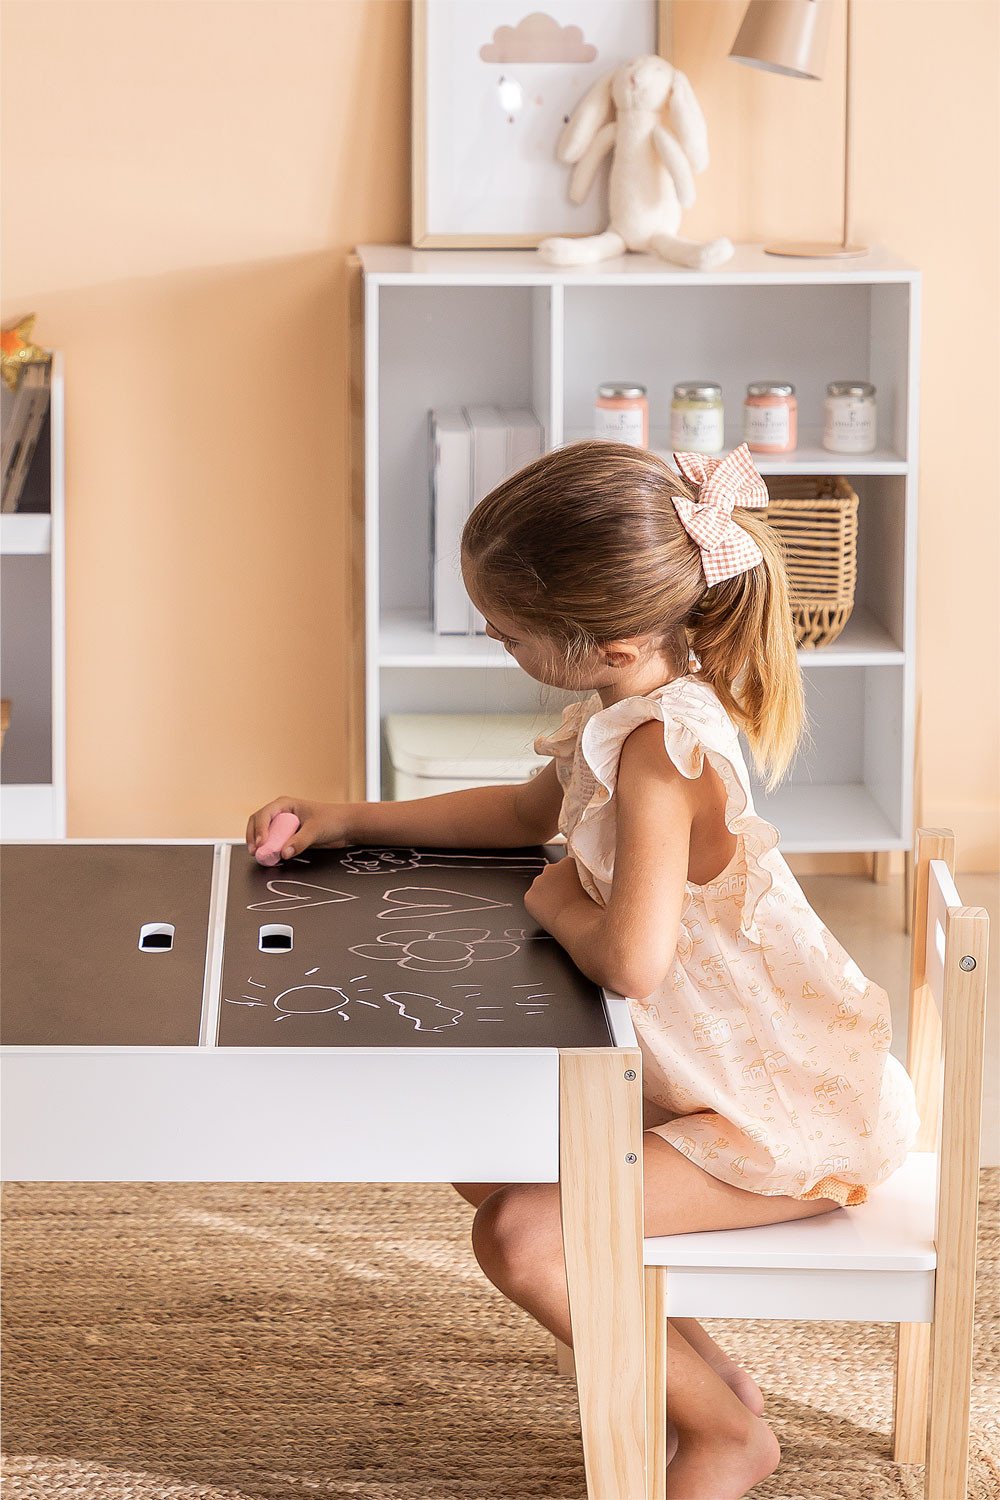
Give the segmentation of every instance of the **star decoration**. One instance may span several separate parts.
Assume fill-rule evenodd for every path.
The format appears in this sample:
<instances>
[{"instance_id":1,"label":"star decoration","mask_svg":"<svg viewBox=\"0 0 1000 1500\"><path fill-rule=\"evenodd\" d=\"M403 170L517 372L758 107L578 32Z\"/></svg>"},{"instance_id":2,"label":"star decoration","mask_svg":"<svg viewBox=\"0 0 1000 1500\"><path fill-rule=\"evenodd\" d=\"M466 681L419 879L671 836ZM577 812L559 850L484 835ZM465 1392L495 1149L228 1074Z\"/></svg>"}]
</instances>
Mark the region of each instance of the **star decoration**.
<instances>
[{"instance_id":1,"label":"star decoration","mask_svg":"<svg viewBox=\"0 0 1000 1500\"><path fill-rule=\"evenodd\" d=\"M3 380L11 390L15 390L19 383L23 369L27 364L48 363L51 359L51 353L32 342L31 337L36 316L32 314L23 318L15 326L0 330L0 358Z\"/></svg>"}]
</instances>

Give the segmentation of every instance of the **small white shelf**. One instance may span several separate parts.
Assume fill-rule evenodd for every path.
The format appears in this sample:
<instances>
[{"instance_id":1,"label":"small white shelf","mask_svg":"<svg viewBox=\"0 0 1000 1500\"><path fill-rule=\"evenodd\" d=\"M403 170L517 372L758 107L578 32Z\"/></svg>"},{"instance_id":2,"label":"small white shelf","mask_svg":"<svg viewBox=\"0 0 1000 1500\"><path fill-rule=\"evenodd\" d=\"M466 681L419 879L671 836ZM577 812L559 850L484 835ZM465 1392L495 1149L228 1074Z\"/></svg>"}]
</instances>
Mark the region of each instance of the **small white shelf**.
<instances>
[{"instance_id":1,"label":"small white shelf","mask_svg":"<svg viewBox=\"0 0 1000 1500\"><path fill-rule=\"evenodd\" d=\"M674 382L707 375L723 385L728 452L742 441L742 402L748 382L774 375L795 383L799 407L799 445L790 455L754 455L764 475L846 475L859 493L857 586L853 616L832 646L799 651L810 731L784 785L760 801L791 852L905 849L911 843L915 703L916 547L919 429L920 271L882 248L852 260L806 261L768 256L760 245L740 245L729 263L708 274L668 265L654 256L630 254L589 267L551 268L532 250L417 250L405 245L361 245L364 382L364 462L354 470L363 485L365 608L364 797L381 796L383 761L381 718L389 712L482 713L553 711L560 690L541 688L497 643L484 636L439 636L432 631L427 413L438 406L478 403L532 407L542 424L546 451L592 436L593 393L604 379L639 379L649 392L652 448L672 463L668 415ZM827 381L847 377L871 379L877 390L879 448L867 455L833 454L821 447L821 425Z\"/></svg>"},{"instance_id":2,"label":"small white shelf","mask_svg":"<svg viewBox=\"0 0 1000 1500\"><path fill-rule=\"evenodd\" d=\"M782 853L874 851L899 848L903 842L898 831L875 800L869 788L862 784L793 784L784 784L771 795L754 788L754 800L757 811L780 830Z\"/></svg>"},{"instance_id":3,"label":"small white shelf","mask_svg":"<svg viewBox=\"0 0 1000 1500\"><path fill-rule=\"evenodd\" d=\"M0 555L42 555L51 552L52 516L47 513L14 513L0 515Z\"/></svg>"},{"instance_id":4,"label":"small white shelf","mask_svg":"<svg viewBox=\"0 0 1000 1500\"><path fill-rule=\"evenodd\" d=\"M776 257L766 253L762 243L739 243L731 260L713 271L695 271L667 263L654 254L629 253L594 264L572 268L549 266L535 250L419 250L406 245L362 244L357 248L366 274L386 285L496 286L501 285L619 285L707 286L845 284L865 285L918 279L919 269L880 246L873 246L866 255L846 260L836 258L807 260Z\"/></svg>"},{"instance_id":5,"label":"small white shelf","mask_svg":"<svg viewBox=\"0 0 1000 1500\"><path fill-rule=\"evenodd\" d=\"M380 635L379 662L384 667L433 668L504 667L518 671L516 663L498 642L487 636L437 635L424 612L418 609L397 609L384 614ZM857 607L838 639L828 647L798 651L800 664L807 669L841 666L899 665L904 661L904 654L887 630L865 609Z\"/></svg>"},{"instance_id":6,"label":"small white shelf","mask_svg":"<svg viewBox=\"0 0 1000 1500\"><path fill-rule=\"evenodd\" d=\"M820 433L814 429L805 429L795 450L787 454L753 454L755 468L763 475L906 475L908 467L906 459L889 448L879 447L867 454L854 455L833 453L823 448ZM669 428L653 425L650 435L650 448L673 467L673 452L670 442ZM566 444L594 437L593 431L576 428L565 431ZM720 457L739 445L743 440L740 432L727 428L726 445Z\"/></svg>"}]
</instances>

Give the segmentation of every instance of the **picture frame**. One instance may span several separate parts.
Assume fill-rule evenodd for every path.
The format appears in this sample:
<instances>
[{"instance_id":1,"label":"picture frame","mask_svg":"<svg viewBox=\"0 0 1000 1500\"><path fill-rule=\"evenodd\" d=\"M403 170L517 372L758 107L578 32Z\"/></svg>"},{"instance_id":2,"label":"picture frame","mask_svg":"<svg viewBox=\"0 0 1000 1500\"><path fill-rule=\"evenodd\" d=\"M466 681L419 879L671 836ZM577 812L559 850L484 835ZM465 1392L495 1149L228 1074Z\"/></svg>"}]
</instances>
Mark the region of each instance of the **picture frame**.
<instances>
[{"instance_id":1,"label":"picture frame","mask_svg":"<svg viewBox=\"0 0 1000 1500\"><path fill-rule=\"evenodd\" d=\"M548 234L592 234L606 228L608 161L602 162L585 203L574 205L567 193L572 167L558 161L555 147L567 116L596 80L634 56L655 52L666 56L670 46L670 0L542 0L546 9L531 11L532 0L412 0L412 108L411 244L416 248L535 248Z\"/></svg>"}]
</instances>

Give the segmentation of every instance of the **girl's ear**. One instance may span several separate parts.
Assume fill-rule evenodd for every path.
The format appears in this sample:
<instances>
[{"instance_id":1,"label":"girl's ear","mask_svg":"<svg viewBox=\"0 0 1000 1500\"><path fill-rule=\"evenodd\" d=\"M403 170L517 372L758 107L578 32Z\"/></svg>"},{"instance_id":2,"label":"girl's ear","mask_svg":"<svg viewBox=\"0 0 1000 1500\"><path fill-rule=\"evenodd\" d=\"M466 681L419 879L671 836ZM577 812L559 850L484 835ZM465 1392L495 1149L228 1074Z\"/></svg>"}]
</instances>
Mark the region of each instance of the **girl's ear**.
<instances>
[{"instance_id":1,"label":"girl's ear","mask_svg":"<svg viewBox=\"0 0 1000 1500\"><path fill-rule=\"evenodd\" d=\"M689 160L693 172L701 172L707 167L709 160L706 122L691 85L686 75L675 68L668 103L668 111L672 128Z\"/></svg>"},{"instance_id":2,"label":"girl's ear","mask_svg":"<svg viewBox=\"0 0 1000 1500\"><path fill-rule=\"evenodd\" d=\"M615 670L620 670L634 666L640 658L640 651L637 643L630 640L621 640L607 643L602 649L602 655L606 665Z\"/></svg>"},{"instance_id":3,"label":"girl's ear","mask_svg":"<svg viewBox=\"0 0 1000 1500\"><path fill-rule=\"evenodd\" d=\"M556 152L558 159L565 163L575 163L581 158L600 128L611 120L613 113L611 89L614 73L612 72L595 82L579 103L561 133Z\"/></svg>"}]
</instances>

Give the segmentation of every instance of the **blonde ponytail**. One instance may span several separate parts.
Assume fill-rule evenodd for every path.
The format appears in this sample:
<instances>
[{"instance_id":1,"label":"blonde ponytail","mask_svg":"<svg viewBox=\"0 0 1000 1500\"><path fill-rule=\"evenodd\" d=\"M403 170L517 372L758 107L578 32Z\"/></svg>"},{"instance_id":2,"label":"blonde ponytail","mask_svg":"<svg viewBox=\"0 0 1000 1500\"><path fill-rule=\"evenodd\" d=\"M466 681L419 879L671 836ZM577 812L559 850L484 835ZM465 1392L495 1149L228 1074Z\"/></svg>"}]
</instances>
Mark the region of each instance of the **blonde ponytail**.
<instances>
[{"instance_id":1,"label":"blonde ponytail","mask_svg":"<svg viewBox=\"0 0 1000 1500\"><path fill-rule=\"evenodd\" d=\"M801 673L798 662L781 545L770 525L750 510L739 509L733 518L755 540L763 555L762 563L709 589L687 621L689 643L699 660L701 675L709 682L732 718L746 734L756 766L772 790L791 762L804 729L804 706Z\"/></svg>"}]
</instances>

